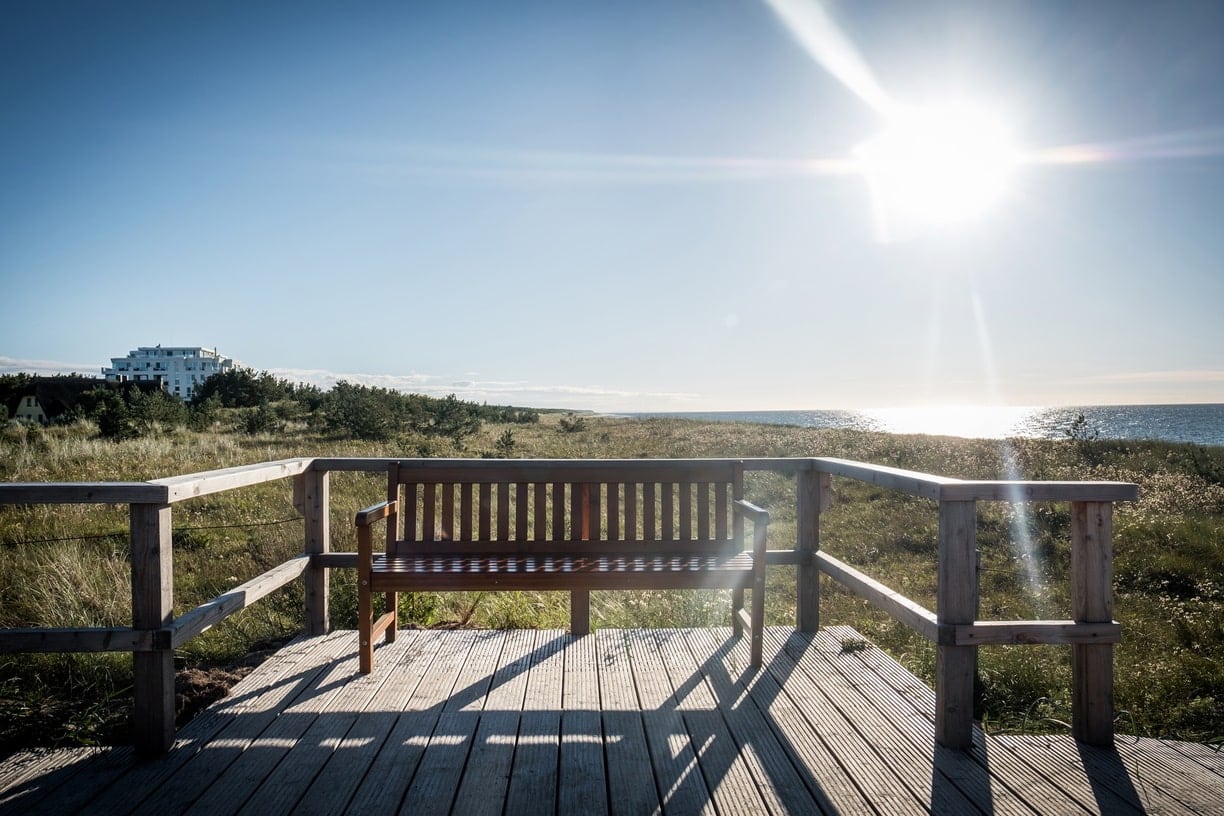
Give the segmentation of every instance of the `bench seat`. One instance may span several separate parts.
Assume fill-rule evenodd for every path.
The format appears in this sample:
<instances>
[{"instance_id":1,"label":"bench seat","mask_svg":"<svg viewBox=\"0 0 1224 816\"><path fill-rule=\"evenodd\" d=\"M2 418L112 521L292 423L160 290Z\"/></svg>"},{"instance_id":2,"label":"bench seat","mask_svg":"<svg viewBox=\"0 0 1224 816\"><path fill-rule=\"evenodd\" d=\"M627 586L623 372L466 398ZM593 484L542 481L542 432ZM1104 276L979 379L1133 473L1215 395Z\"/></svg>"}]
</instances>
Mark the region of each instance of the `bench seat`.
<instances>
[{"instance_id":1,"label":"bench seat","mask_svg":"<svg viewBox=\"0 0 1224 816\"><path fill-rule=\"evenodd\" d=\"M565 554L561 553L522 554L488 553L455 554L451 553L427 553L404 555L381 555L374 558L370 587L372 591L404 591L409 589L454 591L496 589L501 590L533 590L556 589L561 578L566 589L621 589L630 587L645 589L734 588L743 584L746 576L751 576L754 566L752 554L744 552L723 555L683 552L644 554L620 553Z\"/></svg>"}]
</instances>

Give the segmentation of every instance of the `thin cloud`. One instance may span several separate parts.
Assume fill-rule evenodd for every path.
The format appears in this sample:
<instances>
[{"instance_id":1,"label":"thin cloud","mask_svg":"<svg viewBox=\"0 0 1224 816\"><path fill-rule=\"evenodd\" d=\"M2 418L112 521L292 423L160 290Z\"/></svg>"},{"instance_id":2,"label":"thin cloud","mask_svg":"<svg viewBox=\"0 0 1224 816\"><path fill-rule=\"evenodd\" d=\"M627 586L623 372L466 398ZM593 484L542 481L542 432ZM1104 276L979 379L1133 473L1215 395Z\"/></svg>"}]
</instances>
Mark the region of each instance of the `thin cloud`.
<instances>
[{"instance_id":1,"label":"thin cloud","mask_svg":"<svg viewBox=\"0 0 1224 816\"><path fill-rule=\"evenodd\" d=\"M1163 370L1139 372L1126 372L1111 374L1099 375L1091 379L1101 382L1126 383L1159 383L1204 384L1224 383L1224 369L1179 369L1177 370Z\"/></svg>"},{"instance_id":2,"label":"thin cloud","mask_svg":"<svg viewBox=\"0 0 1224 816\"><path fill-rule=\"evenodd\" d=\"M279 378L328 390L341 381L398 391L439 397L453 395L467 401L549 408L604 411L660 410L692 408L701 399L701 395L688 392L664 392L618 389L595 385L543 384L517 380L471 379L457 380L453 377L416 373L402 374L344 373L318 369L272 368L267 372ZM31 360L0 356L0 374L26 373L44 376L75 373L100 377L102 366L47 360Z\"/></svg>"},{"instance_id":3,"label":"thin cloud","mask_svg":"<svg viewBox=\"0 0 1224 816\"><path fill-rule=\"evenodd\" d=\"M25 373L44 376L75 374L94 376L100 376L103 367L96 363L70 363L47 360L25 360L0 355L0 374L8 374Z\"/></svg>"},{"instance_id":4,"label":"thin cloud","mask_svg":"<svg viewBox=\"0 0 1224 816\"><path fill-rule=\"evenodd\" d=\"M686 392L658 392L617 389L594 385L542 384L525 381L477 380L455 380L451 377L415 373L399 375L332 372L314 369L270 369L269 373L281 378L313 385L327 389L342 380L358 384L432 396L454 395L467 401L523 405L545 408L568 408L594 410L646 410L661 406L677 408L691 405L700 399L700 395Z\"/></svg>"}]
</instances>

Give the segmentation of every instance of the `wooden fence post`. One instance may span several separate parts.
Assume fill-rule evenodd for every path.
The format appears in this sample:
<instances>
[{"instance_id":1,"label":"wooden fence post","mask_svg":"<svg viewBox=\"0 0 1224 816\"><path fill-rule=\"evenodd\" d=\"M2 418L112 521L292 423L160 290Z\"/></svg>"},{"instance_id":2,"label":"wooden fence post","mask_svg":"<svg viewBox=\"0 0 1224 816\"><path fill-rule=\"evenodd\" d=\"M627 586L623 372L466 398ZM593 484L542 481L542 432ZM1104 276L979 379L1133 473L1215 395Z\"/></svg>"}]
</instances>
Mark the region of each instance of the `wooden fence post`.
<instances>
[{"instance_id":1,"label":"wooden fence post","mask_svg":"<svg viewBox=\"0 0 1224 816\"><path fill-rule=\"evenodd\" d=\"M1112 504L1107 502L1072 502L1071 592L1072 616L1077 623L1111 622L1113 613L1112 578ZM1109 747L1114 743L1113 666L1113 644L1074 644L1072 648L1072 715L1073 737L1094 746Z\"/></svg>"},{"instance_id":2,"label":"wooden fence post","mask_svg":"<svg viewBox=\"0 0 1224 816\"><path fill-rule=\"evenodd\" d=\"M305 534L304 551L309 556L330 552L330 507L329 472L312 468L301 475L301 511L305 519ZM305 575L305 619L306 633L312 636L325 634L330 631L329 598L329 571L313 559Z\"/></svg>"},{"instance_id":3,"label":"wooden fence post","mask_svg":"<svg viewBox=\"0 0 1224 816\"><path fill-rule=\"evenodd\" d=\"M132 626L138 630L161 630L171 625L173 618L172 515L170 505L152 504L130 504L130 522L132 577ZM166 753L173 743L175 727L173 648L167 636L160 649L133 653L133 733L135 749L141 756L155 756Z\"/></svg>"},{"instance_id":4,"label":"wooden fence post","mask_svg":"<svg viewBox=\"0 0 1224 816\"><path fill-rule=\"evenodd\" d=\"M978 603L975 532L976 524L976 503L972 501L941 501L939 508L937 619L939 624L970 624L974 622ZM936 643L936 742L950 748L969 748L972 744L976 647Z\"/></svg>"},{"instance_id":5,"label":"wooden fence post","mask_svg":"<svg viewBox=\"0 0 1224 816\"><path fill-rule=\"evenodd\" d=\"M797 479L797 535L798 565L796 569L796 628L802 632L817 632L820 626L820 571L813 559L819 548L819 517L830 496L831 476L811 469L799 472Z\"/></svg>"}]
</instances>

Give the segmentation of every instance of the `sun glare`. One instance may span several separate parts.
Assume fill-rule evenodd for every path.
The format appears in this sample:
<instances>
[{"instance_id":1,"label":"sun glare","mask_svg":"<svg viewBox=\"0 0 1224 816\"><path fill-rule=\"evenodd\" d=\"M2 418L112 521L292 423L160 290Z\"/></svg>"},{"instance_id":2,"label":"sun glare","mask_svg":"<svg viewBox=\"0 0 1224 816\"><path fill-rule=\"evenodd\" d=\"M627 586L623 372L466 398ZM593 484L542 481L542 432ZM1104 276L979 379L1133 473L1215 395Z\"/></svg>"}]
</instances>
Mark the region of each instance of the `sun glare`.
<instances>
[{"instance_id":1,"label":"sun glare","mask_svg":"<svg viewBox=\"0 0 1224 816\"><path fill-rule=\"evenodd\" d=\"M906 109L891 116L886 130L855 148L854 155L868 183L881 237L892 240L912 231L930 227L962 224L989 211L1006 193L1018 155L1002 118L984 109L960 104Z\"/></svg>"}]
</instances>

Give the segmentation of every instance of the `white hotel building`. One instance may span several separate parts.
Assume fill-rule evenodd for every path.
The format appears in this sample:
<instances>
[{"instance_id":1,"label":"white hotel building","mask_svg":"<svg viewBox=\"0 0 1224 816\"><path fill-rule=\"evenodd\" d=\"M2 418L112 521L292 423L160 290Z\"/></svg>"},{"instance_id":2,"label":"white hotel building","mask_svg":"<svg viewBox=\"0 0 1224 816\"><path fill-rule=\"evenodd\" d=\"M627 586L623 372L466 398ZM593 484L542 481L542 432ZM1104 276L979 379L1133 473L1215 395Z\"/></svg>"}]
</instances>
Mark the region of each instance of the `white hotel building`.
<instances>
[{"instance_id":1,"label":"white hotel building","mask_svg":"<svg viewBox=\"0 0 1224 816\"><path fill-rule=\"evenodd\" d=\"M211 350L199 347L141 347L128 353L126 357L111 359L112 366L101 370L108 382L145 381L159 382L164 390L184 400L190 400L197 386L213 375L236 367L235 360L219 355L215 348Z\"/></svg>"}]
</instances>

